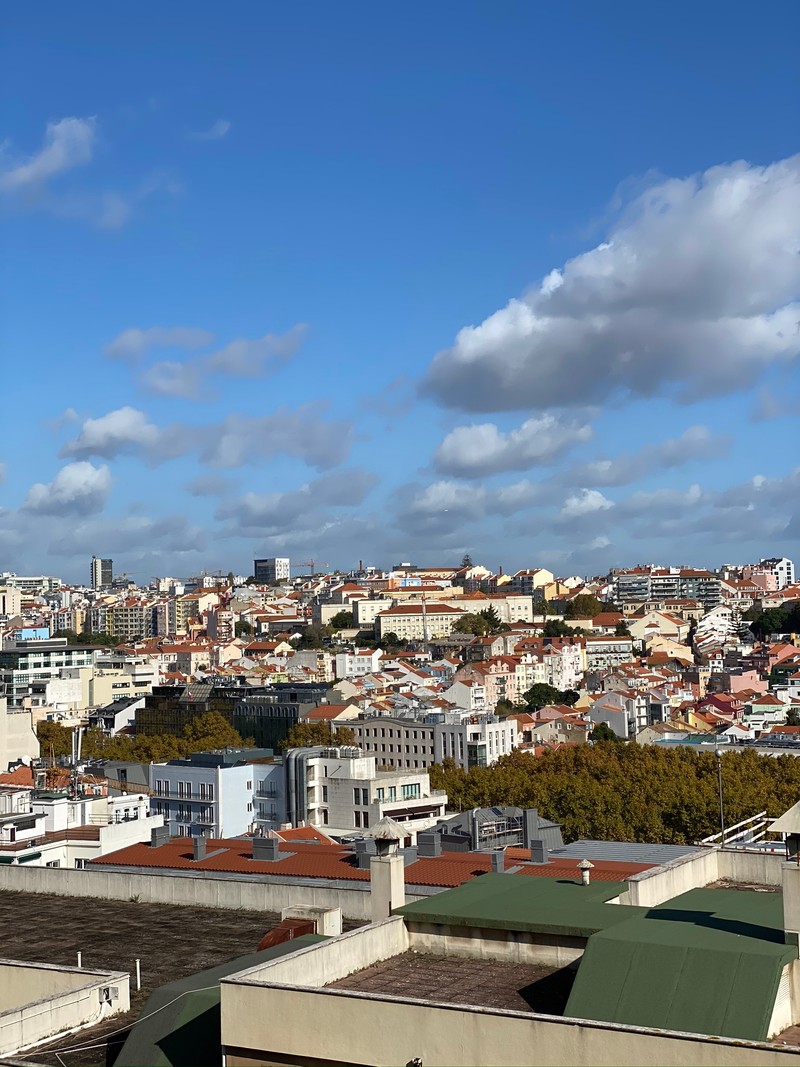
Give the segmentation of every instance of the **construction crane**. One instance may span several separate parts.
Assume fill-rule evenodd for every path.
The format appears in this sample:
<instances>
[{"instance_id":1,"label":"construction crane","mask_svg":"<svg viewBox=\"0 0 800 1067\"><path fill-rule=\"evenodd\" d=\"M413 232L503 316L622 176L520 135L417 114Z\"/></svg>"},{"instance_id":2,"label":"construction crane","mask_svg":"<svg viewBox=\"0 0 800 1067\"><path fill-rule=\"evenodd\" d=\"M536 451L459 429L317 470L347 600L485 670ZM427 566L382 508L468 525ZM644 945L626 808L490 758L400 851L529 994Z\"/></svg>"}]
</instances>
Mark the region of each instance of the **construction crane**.
<instances>
[{"instance_id":1,"label":"construction crane","mask_svg":"<svg viewBox=\"0 0 800 1067\"><path fill-rule=\"evenodd\" d=\"M310 568L309 575L315 574L317 565L321 568L328 568L332 565L326 562L322 562L311 559L306 561L301 561L291 566L291 570L295 570L306 567Z\"/></svg>"}]
</instances>

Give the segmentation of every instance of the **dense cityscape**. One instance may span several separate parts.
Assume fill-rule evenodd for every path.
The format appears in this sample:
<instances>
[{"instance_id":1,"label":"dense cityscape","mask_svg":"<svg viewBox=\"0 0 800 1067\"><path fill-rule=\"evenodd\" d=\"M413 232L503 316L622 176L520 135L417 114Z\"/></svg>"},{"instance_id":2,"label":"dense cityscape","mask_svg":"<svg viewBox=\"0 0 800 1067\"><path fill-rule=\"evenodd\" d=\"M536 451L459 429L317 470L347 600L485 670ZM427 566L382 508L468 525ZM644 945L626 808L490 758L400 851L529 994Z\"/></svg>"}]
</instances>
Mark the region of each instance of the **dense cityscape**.
<instances>
[{"instance_id":1,"label":"dense cityscape","mask_svg":"<svg viewBox=\"0 0 800 1067\"><path fill-rule=\"evenodd\" d=\"M0 487L0 1067L800 1067L800 251L800 155L797 148L798 3L478 0L416 4L84 0L80 5L5 4L0 35L0 347L3 383Z\"/></svg>"}]
</instances>

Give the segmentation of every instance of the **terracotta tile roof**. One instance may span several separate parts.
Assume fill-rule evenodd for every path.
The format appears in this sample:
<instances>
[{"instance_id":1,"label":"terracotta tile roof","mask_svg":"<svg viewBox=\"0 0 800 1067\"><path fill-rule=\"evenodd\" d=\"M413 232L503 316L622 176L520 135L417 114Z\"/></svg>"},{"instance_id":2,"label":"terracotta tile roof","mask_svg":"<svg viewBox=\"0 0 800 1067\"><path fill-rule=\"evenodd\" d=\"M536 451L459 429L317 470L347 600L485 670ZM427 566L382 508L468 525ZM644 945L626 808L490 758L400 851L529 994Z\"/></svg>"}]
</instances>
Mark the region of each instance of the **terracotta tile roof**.
<instances>
[{"instance_id":1,"label":"terracotta tile roof","mask_svg":"<svg viewBox=\"0 0 800 1067\"><path fill-rule=\"evenodd\" d=\"M157 849L145 844L134 845L92 861L92 865L110 865L183 870L201 870L252 875L273 874L285 877L324 878L369 882L370 871L356 867L354 854L310 827L281 832L280 859L274 862L252 861L252 843L249 839L209 840L207 844L208 854L204 860L194 861L191 841L186 838L175 838ZM447 888L454 887L491 870L491 855L487 853L445 853L440 856L420 859L406 867L406 884ZM505 854L506 871L522 865L520 872L529 876L578 878L577 861L552 858L547 865L531 866L528 851L510 847ZM596 860L593 878L609 881L623 880L652 866ZM287 834L293 835L291 840L284 840Z\"/></svg>"},{"instance_id":2,"label":"terracotta tile roof","mask_svg":"<svg viewBox=\"0 0 800 1067\"><path fill-rule=\"evenodd\" d=\"M322 705L309 712L304 718L309 722L334 720L350 707L350 705Z\"/></svg>"}]
</instances>

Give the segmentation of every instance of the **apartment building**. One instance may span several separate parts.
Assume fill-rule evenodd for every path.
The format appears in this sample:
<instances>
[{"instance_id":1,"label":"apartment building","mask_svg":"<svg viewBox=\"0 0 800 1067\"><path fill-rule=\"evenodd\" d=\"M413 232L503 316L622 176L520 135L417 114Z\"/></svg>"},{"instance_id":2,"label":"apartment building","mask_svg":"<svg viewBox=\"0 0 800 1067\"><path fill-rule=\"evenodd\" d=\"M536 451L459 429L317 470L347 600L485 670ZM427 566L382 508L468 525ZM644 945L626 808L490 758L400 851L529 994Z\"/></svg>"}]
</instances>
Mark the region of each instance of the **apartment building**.
<instances>
[{"instance_id":1,"label":"apartment building","mask_svg":"<svg viewBox=\"0 0 800 1067\"><path fill-rule=\"evenodd\" d=\"M24 698L33 693L33 683L52 680L58 677L65 668L91 667L95 650L89 646L68 646L66 638L52 638L48 640L33 640L5 641L0 652L0 695L7 697L9 708L22 708Z\"/></svg>"},{"instance_id":2,"label":"apartment building","mask_svg":"<svg viewBox=\"0 0 800 1067\"><path fill-rule=\"evenodd\" d=\"M106 589L111 587L113 580L113 560L111 559L92 556L90 567L90 587L94 590Z\"/></svg>"},{"instance_id":3,"label":"apartment building","mask_svg":"<svg viewBox=\"0 0 800 1067\"><path fill-rule=\"evenodd\" d=\"M443 791L432 791L427 772L379 769L377 756L364 754L359 748L340 748L324 749L292 749L285 757L287 820L294 825L305 823L336 833L368 830L387 815L402 825L408 836L408 844L413 844L417 833L435 824L445 813L447 794Z\"/></svg>"},{"instance_id":4,"label":"apartment building","mask_svg":"<svg viewBox=\"0 0 800 1067\"><path fill-rule=\"evenodd\" d=\"M585 638L586 646L587 669L591 671L598 670L608 670L630 661L633 656L633 640L627 637L602 636Z\"/></svg>"},{"instance_id":5,"label":"apartment building","mask_svg":"<svg viewBox=\"0 0 800 1067\"><path fill-rule=\"evenodd\" d=\"M516 723L511 720L499 720L490 715L468 717L463 721L445 721L434 725L434 737L435 762L440 763L445 759L452 759L458 767L468 770L472 767L486 767L492 765L501 756L509 754L516 746L518 733Z\"/></svg>"},{"instance_id":6,"label":"apartment building","mask_svg":"<svg viewBox=\"0 0 800 1067\"><path fill-rule=\"evenodd\" d=\"M426 604L403 604L380 611L375 618L375 633L378 640L383 640L387 633L394 633L403 641L419 641L447 636L456 628L457 621L468 612L438 602L433 602Z\"/></svg>"},{"instance_id":7,"label":"apartment building","mask_svg":"<svg viewBox=\"0 0 800 1067\"><path fill-rule=\"evenodd\" d=\"M361 649L355 648L346 652L335 654L335 678L349 678L358 677L373 673L380 669L380 663L383 653L381 649L371 649L367 648Z\"/></svg>"},{"instance_id":8,"label":"apartment building","mask_svg":"<svg viewBox=\"0 0 800 1067\"><path fill-rule=\"evenodd\" d=\"M347 726L355 732L357 745L368 755L375 755L379 765L389 765L402 770L422 770L436 762L434 725L411 719L399 719L385 716L348 721Z\"/></svg>"},{"instance_id":9,"label":"apartment building","mask_svg":"<svg viewBox=\"0 0 800 1067\"><path fill-rule=\"evenodd\" d=\"M258 583L270 584L281 581L289 581L291 574L291 564L289 558L272 558L254 559L254 577Z\"/></svg>"},{"instance_id":10,"label":"apartment building","mask_svg":"<svg viewBox=\"0 0 800 1067\"><path fill-rule=\"evenodd\" d=\"M706 611L720 603L721 596L719 576L707 570L683 568L636 567L629 569L614 571L609 577L615 601L619 604L648 602L685 598L698 600Z\"/></svg>"}]
</instances>

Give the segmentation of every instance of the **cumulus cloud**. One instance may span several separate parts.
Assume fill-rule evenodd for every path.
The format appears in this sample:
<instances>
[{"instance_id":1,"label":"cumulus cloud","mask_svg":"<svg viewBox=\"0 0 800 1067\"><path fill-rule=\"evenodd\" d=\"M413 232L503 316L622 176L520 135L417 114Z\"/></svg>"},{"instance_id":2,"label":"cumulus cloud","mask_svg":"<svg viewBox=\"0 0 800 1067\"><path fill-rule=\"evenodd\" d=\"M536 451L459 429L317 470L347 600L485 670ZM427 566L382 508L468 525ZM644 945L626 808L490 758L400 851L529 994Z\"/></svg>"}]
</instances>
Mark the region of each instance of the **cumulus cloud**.
<instances>
[{"instance_id":1,"label":"cumulus cloud","mask_svg":"<svg viewBox=\"0 0 800 1067\"><path fill-rule=\"evenodd\" d=\"M298 324L281 335L268 333L259 338L237 338L212 353L156 362L142 369L140 379L142 385L154 394L187 399L196 399L209 396L206 386L207 379L214 375L257 379L275 371L297 352L307 332L306 324ZM206 330L183 327L154 327L146 329L134 328L125 330L104 349L107 356L136 363L142 361L151 350L161 348L183 349L187 351L206 346L213 340L213 335Z\"/></svg>"},{"instance_id":2,"label":"cumulus cloud","mask_svg":"<svg viewBox=\"0 0 800 1067\"><path fill-rule=\"evenodd\" d=\"M231 491L232 487L230 480L221 475L200 475L188 483L186 487L187 491L195 497L222 496Z\"/></svg>"},{"instance_id":3,"label":"cumulus cloud","mask_svg":"<svg viewBox=\"0 0 800 1067\"><path fill-rule=\"evenodd\" d=\"M91 457L112 459L120 455L133 455L152 465L192 453L199 453L202 461L216 468L233 468L281 454L293 456L320 470L336 467L346 459L352 443L353 430L351 421L327 419L325 402L316 402L293 410L284 407L264 416L229 415L223 422L194 426L178 422L159 427L149 421L144 412L129 406L114 410L101 417L85 419L77 436L62 447L60 456L85 459Z\"/></svg>"},{"instance_id":4,"label":"cumulus cloud","mask_svg":"<svg viewBox=\"0 0 800 1067\"><path fill-rule=\"evenodd\" d=\"M93 456L110 459L122 454L152 449L159 442L160 430L148 420L144 413L127 405L98 418L90 418L85 420L77 437L63 446L60 456L85 457Z\"/></svg>"},{"instance_id":5,"label":"cumulus cloud","mask_svg":"<svg viewBox=\"0 0 800 1067\"><path fill-rule=\"evenodd\" d=\"M188 327L163 327L157 326L145 329L133 328L124 330L105 347L105 354L111 358L135 361L141 360L152 348L180 348L189 350L205 346L211 343L214 335L207 330Z\"/></svg>"},{"instance_id":6,"label":"cumulus cloud","mask_svg":"<svg viewBox=\"0 0 800 1067\"><path fill-rule=\"evenodd\" d=\"M651 396L667 390L686 400L747 387L764 366L798 356L800 272L800 155L761 168L742 162L715 167L689 179L665 180L636 197L603 244L567 262L523 298L514 299L479 325L462 328L453 347L438 354L430 368L421 390L446 405L468 411L510 410L596 402L620 396Z\"/></svg>"},{"instance_id":7,"label":"cumulus cloud","mask_svg":"<svg viewBox=\"0 0 800 1067\"><path fill-rule=\"evenodd\" d=\"M85 556L87 545L102 544L115 558L126 557L131 561L150 559L156 564L167 552L172 557L180 557L202 551L207 545L207 533L199 526L189 523L183 515L170 514L155 518L144 515L132 515L121 517L98 517L60 531L50 543L49 554L59 556Z\"/></svg>"},{"instance_id":8,"label":"cumulus cloud","mask_svg":"<svg viewBox=\"0 0 800 1067\"><path fill-rule=\"evenodd\" d=\"M373 473L360 469L329 472L295 490L258 494L250 491L238 499L222 504L217 508L216 518L230 522L235 530L248 536L275 536L300 529L319 530L335 520L327 509L360 506L378 480Z\"/></svg>"},{"instance_id":9,"label":"cumulus cloud","mask_svg":"<svg viewBox=\"0 0 800 1067\"><path fill-rule=\"evenodd\" d=\"M612 458L600 459L574 465L566 470L562 476L565 484L588 486L622 486L643 478L654 470L676 468L692 461L703 461L724 456L729 452L731 440L727 435L715 435L705 425L691 426L678 437L653 445L646 445L636 453L624 453Z\"/></svg>"},{"instance_id":10,"label":"cumulus cloud","mask_svg":"<svg viewBox=\"0 0 800 1067\"><path fill-rule=\"evenodd\" d=\"M108 466L95 467L89 462L81 461L65 465L50 484L38 483L31 486L22 510L42 515L89 515L102 510L111 490L113 482Z\"/></svg>"},{"instance_id":11,"label":"cumulus cloud","mask_svg":"<svg viewBox=\"0 0 800 1067\"><path fill-rule=\"evenodd\" d=\"M90 161L93 154L96 134L94 118L69 117L47 124L42 148L25 159L12 159L7 148L0 151L0 191L13 192L44 184L48 179Z\"/></svg>"},{"instance_id":12,"label":"cumulus cloud","mask_svg":"<svg viewBox=\"0 0 800 1067\"><path fill-rule=\"evenodd\" d=\"M231 128L231 122L223 119L217 119L208 130L197 132L190 132L188 135L189 139L199 141L208 141L219 140L225 137Z\"/></svg>"},{"instance_id":13,"label":"cumulus cloud","mask_svg":"<svg viewBox=\"0 0 800 1067\"><path fill-rule=\"evenodd\" d=\"M228 416L221 425L210 427L206 437L209 442L200 455L212 467L234 468L255 460L270 458L279 454L294 456L319 469L329 469L339 465L347 458L352 442L352 424L345 420L325 420L325 402L316 402L293 410L283 407L268 415L252 417L237 415Z\"/></svg>"},{"instance_id":14,"label":"cumulus cloud","mask_svg":"<svg viewBox=\"0 0 800 1067\"><path fill-rule=\"evenodd\" d=\"M519 427L507 433L501 432L494 423L485 423L458 427L447 435L437 450L434 459L437 468L444 473L460 477L479 477L510 470L524 470L536 465L551 463L573 445L586 441L592 436L591 426L573 421L563 421L549 413L529 419Z\"/></svg>"},{"instance_id":15,"label":"cumulus cloud","mask_svg":"<svg viewBox=\"0 0 800 1067\"><path fill-rule=\"evenodd\" d=\"M597 490L583 488L580 493L569 496L561 508L557 516L558 521L567 521L577 519L613 508L614 503Z\"/></svg>"}]
</instances>

